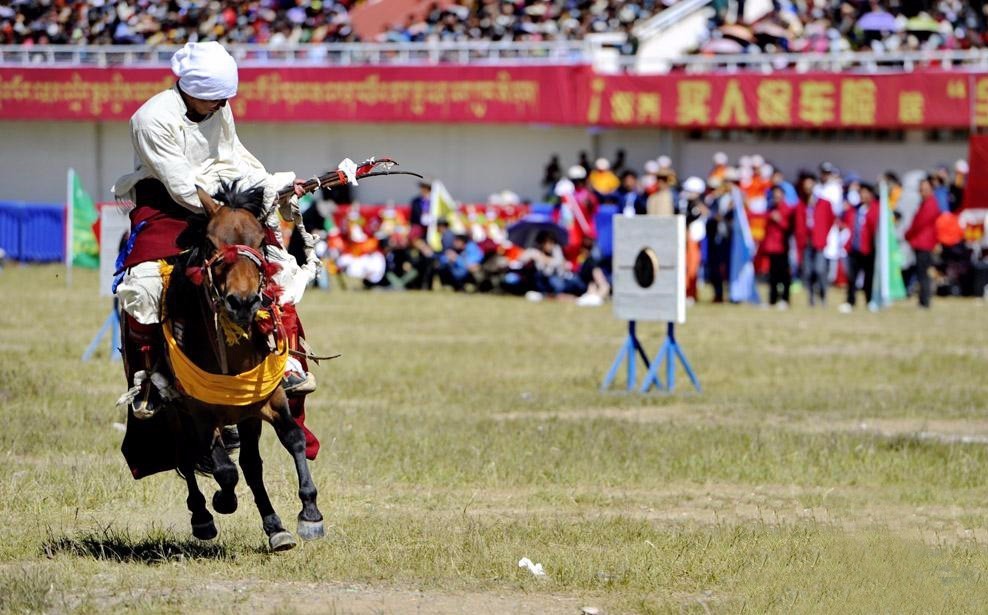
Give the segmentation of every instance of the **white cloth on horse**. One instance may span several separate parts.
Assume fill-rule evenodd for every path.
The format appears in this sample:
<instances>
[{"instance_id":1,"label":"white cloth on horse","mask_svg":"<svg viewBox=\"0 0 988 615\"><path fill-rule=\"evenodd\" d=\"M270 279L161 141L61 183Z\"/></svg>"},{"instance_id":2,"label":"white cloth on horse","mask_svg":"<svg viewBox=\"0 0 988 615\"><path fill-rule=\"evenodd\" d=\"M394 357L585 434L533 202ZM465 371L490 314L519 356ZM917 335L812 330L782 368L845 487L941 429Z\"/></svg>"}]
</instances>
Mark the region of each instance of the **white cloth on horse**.
<instances>
[{"instance_id":1,"label":"white cloth on horse","mask_svg":"<svg viewBox=\"0 0 988 615\"><path fill-rule=\"evenodd\" d=\"M296 176L290 172L270 174L251 152L239 141L230 105L225 106L201 122L195 122L186 117L187 108L177 88L173 87L154 96L142 105L130 120L131 137L135 152L135 170L117 180L112 190L118 198L133 200L132 190L140 180L154 178L162 182L175 202L195 212L201 212L202 208L196 189L197 184L210 193L216 193L222 180L231 181L240 179L244 186L261 184L265 185L265 203L272 204L278 190L292 183Z\"/></svg>"},{"instance_id":2,"label":"white cloth on horse","mask_svg":"<svg viewBox=\"0 0 988 615\"><path fill-rule=\"evenodd\" d=\"M172 72L179 78L179 84L183 91L196 98L213 101L227 99L236 96L238 87L238 72L235 60L220 43L214 41L198 43L190 42L176 52L171 59Z\"/></svg>"}]
</instances>

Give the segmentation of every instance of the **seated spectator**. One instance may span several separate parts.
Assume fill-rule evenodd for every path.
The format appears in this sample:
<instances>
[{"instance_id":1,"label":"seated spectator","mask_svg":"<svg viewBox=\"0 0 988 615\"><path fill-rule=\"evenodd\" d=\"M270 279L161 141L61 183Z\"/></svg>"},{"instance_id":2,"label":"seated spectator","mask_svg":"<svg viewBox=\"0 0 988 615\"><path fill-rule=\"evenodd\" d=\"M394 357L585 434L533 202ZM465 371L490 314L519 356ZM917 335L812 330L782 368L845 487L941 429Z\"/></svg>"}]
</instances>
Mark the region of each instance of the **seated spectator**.
<instances>
[{"instance_id":1,"label":"seated spectator","mask_svg":"<svg viewBox=\"0 0 988 615\"><path fill-rule=\"evenodd\" d=\"M529 300L538 301L546 296L553 297L564 295L580 296L586 292L587 286L579 277L572 272L564 256L562 248L557 241L553 233L546 231L540 231L535 240L535 247L525 250L522 254L520 259L521 265L531 263L534 267L533 290L525 295Z\"/></svg>"},{"instance_id":2,"label":"seated spectator","mask_svg":"<svg viewBox=\"0 0 988 615\"><path fill-rule=\"evenodd\" d=\"M444 285L452 287L457 292L465 290L467 285L477 286L479 280L484 254L480 247L467 236L460 234L453 237L451 245L443 250L439 257L438 272L441 281Z\"/></svg>"}]
</instances>

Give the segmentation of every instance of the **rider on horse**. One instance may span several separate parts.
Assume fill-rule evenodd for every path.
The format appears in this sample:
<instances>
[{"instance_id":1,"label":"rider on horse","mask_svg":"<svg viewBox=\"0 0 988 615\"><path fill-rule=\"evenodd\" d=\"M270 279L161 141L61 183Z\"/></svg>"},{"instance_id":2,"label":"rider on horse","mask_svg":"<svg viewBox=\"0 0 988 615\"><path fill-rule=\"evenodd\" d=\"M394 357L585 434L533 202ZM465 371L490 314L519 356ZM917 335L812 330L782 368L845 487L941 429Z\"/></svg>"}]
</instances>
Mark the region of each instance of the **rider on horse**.
<instances>
[{"instance_id":1,"label":"rider on horse","mask_svg":"<svg viewBox=\"0 0 988 615\"><path fill-rule=\"evenodd\" d=\"M269 173L239 140L228 100L237 94L238 72L235 60L218 42L188 43L173 55L170 66L178 79L176 85L152 97L131 117L130 126L135 153L135 170L118 180L113 189L118 198L129 198L136 205L131 212L131 236L124 259L124 273L115 290L123 310L128 377L131 388L127 397L137 418L151 417L163 401L176 395L164 357L161 327L163 281L159 261L173 259L184 249L180 240L193 216L204 213L198 189L214 195L222 183L240 179L242 184L263 186L265 206L273 212L266 221L270 239L265 246L265 256L282 267L274 280L285 290L281 296L290 337L300 329L293 307L315 275L316 261L312 238L303 228L297 199L305 192L293 172ZM307 261L302 267L282 248L278 215L294 222L305 242ZM301 396L315 389L314 379L294 357L289 361L283 385L290 395ZM286 201L275 203L278 191L293 185L295 193Z\"/></svg>"}]
</instances>

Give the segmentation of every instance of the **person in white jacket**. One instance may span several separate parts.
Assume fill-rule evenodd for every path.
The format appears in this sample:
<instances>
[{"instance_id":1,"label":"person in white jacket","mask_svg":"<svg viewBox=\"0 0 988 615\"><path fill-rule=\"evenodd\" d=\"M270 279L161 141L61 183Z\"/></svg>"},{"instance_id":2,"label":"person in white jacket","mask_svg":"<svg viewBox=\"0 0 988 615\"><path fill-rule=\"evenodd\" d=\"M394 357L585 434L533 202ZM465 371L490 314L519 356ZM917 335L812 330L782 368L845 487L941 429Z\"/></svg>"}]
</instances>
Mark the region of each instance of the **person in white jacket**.
<instances>
[{"instance_id":1,"label":"person in white jacket","mask_svg":"<svg viewBox=\"0 0 988 615\"><path fill-rule=\"evenodd\" d=\"M125 341L129 355L130 401L139 396L150 401L140 408L139 417L154 414L157 395L138 395L143 387L152 387L165 399L173 393L162 353L160 326L163 285L157 261L175 256L182 250L177 244L190 216L204 212L196 187L213 195L224 181L240 180L241 186L263 185L266 205L273 204L278 191L293 184L295 194L288 203L282 203L265 222L280 237L278 214L295 222L307 244L307 263L302 267L280 246L265 246L266 256L283 266L275 280L285 289L281 304L297 304L316 273L316 261L312 241L302 225L296 198L305 192L293 172L269 173L239 140L228 100L237 94L238 74L235 60L218 42L189 43L174 54L170 65L178 79L175 86L156 95L143 104L131 118L130 131L135 153L135 170L119 179L113 188L117 198L133 200L135 206L130 215L132 240L124 261L124 271L115 291L125 315ZM285 391L302 395L315 389L314 379L293 358L286 373Z\"/></svg>"}]
</instances>

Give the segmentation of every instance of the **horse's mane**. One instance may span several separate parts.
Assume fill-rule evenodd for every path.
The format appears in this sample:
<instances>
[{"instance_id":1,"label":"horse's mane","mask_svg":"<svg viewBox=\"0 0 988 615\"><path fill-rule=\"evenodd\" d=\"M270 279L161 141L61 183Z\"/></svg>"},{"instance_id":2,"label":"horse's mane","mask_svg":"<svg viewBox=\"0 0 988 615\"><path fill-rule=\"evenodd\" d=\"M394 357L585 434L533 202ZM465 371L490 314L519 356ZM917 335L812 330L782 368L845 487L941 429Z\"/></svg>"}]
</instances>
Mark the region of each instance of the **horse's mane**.
<instances>
[{"instance_id":1,"label":"horse's mane","mask_svg":"<svg viewBox=\"0 0 988 615\"><path fill-rule=\"evenodd\" d=\"M197 288L188 277L186 273L186 268L201 265L205 257L203 250L205 246L208 217L198 214L188 217L188 227L177 240L178 245L184 249L176 263L166 295L166 304L170 309L181 310L195 305ZM242 179L230 181L222 180L219 190L212 195L215 200L232 209L245 210L259 220L264 213L264 184L257 184L244 188Z\"/></svg>"},{"instance_id":2,"label":"horse's mane","mask_svg":"<svg viewBox=\"0 0 988 615\"><path fill-rule=\"evenodd\" d=\"M218 192L214 194L213 198L231 209L241 209L247 211L260 220L264 211L264 186L260 183L247 187L242 186L241 179L231 181L222 181Z\"/></svg>"}]
</instances>

